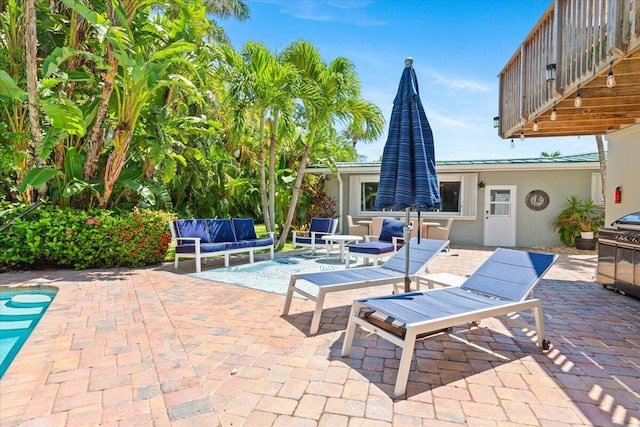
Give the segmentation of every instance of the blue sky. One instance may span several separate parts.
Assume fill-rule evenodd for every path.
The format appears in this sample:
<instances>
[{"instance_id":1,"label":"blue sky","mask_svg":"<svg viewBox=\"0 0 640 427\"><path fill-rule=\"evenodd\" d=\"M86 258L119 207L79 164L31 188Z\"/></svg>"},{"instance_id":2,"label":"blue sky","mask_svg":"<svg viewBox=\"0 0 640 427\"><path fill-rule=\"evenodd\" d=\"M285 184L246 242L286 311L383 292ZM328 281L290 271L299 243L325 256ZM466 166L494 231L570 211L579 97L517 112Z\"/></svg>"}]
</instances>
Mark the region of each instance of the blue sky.
<instances>
[{"instance_id":1,"label":"blue sky","mask_svg":"<svg viewBox=\"0 0 640 427\"><path fill-rule=\"evenodd\" d=\"M369 160L376 160L381 156L386 140L389 117L406 57L412 57L420 88L420 96L433 132L437 160L472 160L538 157L542 151L559 151L564 155L597 151L595 137L528 138L524 141L514 140L515 146L511 149L511 141L499 138L493 126L493 117L498 115L498 75L536 23L551 4L550 0L314 0L245 0L251 11L251 18L244 22L225 20L219 22L230 38L235 48L240 49L248 39L261 42L274 52L282 52L292 41L305 40L315 45L326 63L338 57L346 57L354 63L362 84L362 98L379 105L387 122L383 135L374 143L358 143L358 152Z\"/></svg>"}]
</instances>

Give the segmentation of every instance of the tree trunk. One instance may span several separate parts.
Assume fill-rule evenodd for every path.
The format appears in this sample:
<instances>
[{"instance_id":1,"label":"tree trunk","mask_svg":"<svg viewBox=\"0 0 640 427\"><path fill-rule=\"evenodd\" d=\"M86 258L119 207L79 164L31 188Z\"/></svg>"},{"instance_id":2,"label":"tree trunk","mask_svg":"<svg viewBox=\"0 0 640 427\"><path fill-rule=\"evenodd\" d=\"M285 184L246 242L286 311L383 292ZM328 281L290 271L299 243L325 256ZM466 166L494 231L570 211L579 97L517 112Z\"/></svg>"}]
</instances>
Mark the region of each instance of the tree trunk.
<instances>
[{"instance_id":1,"label":"tree trunk","mask_svg":"<svg viewBox=\"0 0 640 427\"><path fill-rule=\"evenodd\" d=\"M33 145L34 159L35 167L41 167L43 163L38 154L42 140L42 133L39 121L39 109L37 103L38 94L37 61L37 47L38 43L37 36L37 23L34 0L26 0L24 5L25 11L26 41L25 45L27 89L28 95L28 108L32 141ZM46 184L37 190L42 197L46 194ZM33 192L30 193L30 201L33 202Z\"/></svg>"},{"instance_id":2,"label":"tree trunk","mask_svg":"<svg viewBox=\"0 0 640 427\"><path fill-rule=\"evenodd\" d=\"M110 49L108 46L108 59L110 70L102 74L104 78L100 102L94 123L89 134L87 153L87 158L83 170L84 181L88 181L96 176L99 157L104 141L104 130L102 126L108 113L108 107L113 88L113 83L117 74L118 60L110 54Z\"/></svg>"},{"instance_id":3,"label":"tree trunk","mask_svg":"<svg viewBox=\"0 0 640 427\"><path fill-rule=\"evenodd\" d=\"M596 135L595 137L596 139L599 157L601 178L601 182L603 201L604 199L606 203L606 160L603 139L602 135Z\"/></svg>"},{"instance_id":4,"label":"tree trunk","mask_svg":"<svg viewBox=\"0 0 640 427\"><path fill-rule=\"evenodd\" d=\"M99 157L103 147L104 141L104 134L103 124L108 112L108 108L113 88L113 84L117 75L119 62L117 58L113 55L113 46L107 41L106 52L106 56L109 67L103 74L103 81L102 92L95 120L89 134L88 141L87 156L83 170L83 177L85 181L89 181L96 176ZM109 2L106 1L109 17L114 25L118 25L119 21L112 8Z\"/></svg>"},{"instance_id":5,"label":"tree trunk","mask_svg":"<svg viewBox=\"0 0 640 427\"><path fill-rule=\"evenodd\" d=\"M275 232L275 166L276 150L277 132L279 116L278 112L276 112L271 123L271 134L269 150L269 202L271 226L271 231Z\"/></svg>"},{"instance_id":6,"label":"tree trunk","mask_svg":"<svg viewBox=\"0 0 640 427\"><path fill-rule=\"evenodd\" d=\"M264 135L265 131L265 116L263 111L260 116L259 133L259 167L261 200L264 222L268 232L274 231L270 227L271 221L269 215L269 209L267 195L265 161L266 163Z\"/></svg>"},{"instance_id":7,"label":"tree trunk","mask_svg":"<svg viewBox=\"0 0 640 427\"><path fill-rule=\"evenodd\" d=\"M99 199L99 208L106 208L114 187L118 179L125 162L128 151L133 134L133 129L127 128L117 130L114 136L114 149L109 156L107 162L105 169L104 182L104 193ZM126 127L126 123L121 123L119 127L120 128Z\"/></svg>"},{"instance_id":8,"label":"tree trunk","mask_svg":"<svg viewBox=\"0 0 640 427\"><path fill-rule=\"evenodd\" d=\"M285 245L297 205L307 164L311 150L311 141L313 141L315 132L311 131L307 139L309 142L305 147L305 148L301 157L295 182L291 200L282 233L278 241L277 249L282 249Z\"/></svg>"}]
</instances>

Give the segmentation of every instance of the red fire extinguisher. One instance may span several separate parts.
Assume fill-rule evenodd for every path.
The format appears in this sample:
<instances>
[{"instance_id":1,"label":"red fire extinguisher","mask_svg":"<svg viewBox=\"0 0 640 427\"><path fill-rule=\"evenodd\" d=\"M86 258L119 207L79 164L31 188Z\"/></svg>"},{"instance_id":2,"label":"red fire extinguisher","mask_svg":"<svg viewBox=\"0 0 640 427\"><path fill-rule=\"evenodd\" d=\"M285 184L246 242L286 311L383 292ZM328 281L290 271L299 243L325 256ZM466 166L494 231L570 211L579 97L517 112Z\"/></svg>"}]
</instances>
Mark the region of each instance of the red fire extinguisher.
<instances>
[{"instance_id":1,"label":"red fire extinguisher","mask_svg":"<svg viewBox=\"0 0 640 427\"><path fill-rule=\"evenodd\" d=\"M616 204L620 204L621 202L621 187L619 186L617 187L616 188L614 194L614 203Z\"/></svg>"}]
</instances>

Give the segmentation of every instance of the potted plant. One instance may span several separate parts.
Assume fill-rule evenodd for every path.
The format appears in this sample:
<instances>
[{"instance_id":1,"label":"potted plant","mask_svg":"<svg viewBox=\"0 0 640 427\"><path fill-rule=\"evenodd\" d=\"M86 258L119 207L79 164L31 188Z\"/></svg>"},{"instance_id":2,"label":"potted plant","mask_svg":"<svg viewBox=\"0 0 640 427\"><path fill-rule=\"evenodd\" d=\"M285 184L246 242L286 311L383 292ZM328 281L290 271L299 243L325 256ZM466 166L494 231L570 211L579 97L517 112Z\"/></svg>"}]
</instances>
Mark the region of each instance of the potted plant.
<instances>
[{"instance_id":1,"label":"potted plant","mask_svg":"<svg viewBox=\"0 0 640 427\"><path fill-rule=\"evenodd\" d=\"M567 206L562 210L553 224L554 230L559 232L561 240L568 246L581 246L582 249L591 249L595 248L595 241L594 234L600 227L604 225L604 210L591 199L583 199L574 195L567 198Z\"/></svg>"}]
</instances>

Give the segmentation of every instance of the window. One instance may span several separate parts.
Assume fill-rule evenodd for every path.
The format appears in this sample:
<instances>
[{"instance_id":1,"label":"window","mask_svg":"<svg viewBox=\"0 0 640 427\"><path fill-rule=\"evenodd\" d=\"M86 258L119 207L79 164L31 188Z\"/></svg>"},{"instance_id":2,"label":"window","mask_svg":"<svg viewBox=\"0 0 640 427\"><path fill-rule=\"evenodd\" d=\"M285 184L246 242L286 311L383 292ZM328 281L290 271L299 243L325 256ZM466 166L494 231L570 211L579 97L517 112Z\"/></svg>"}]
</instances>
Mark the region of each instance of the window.
<instances>
[{"instance_id":1,"label":"window","mask_svg":"<svg viewBox=\"0 0 640 427\"><path fill-rule=\"evenodd\" d=\"M511 190L491 190L490 199L490 208L489 208L491 216L510 216L511 200Z\"/></svg>"},{"instance_id":2,"label":"window","mask_svg":"<svg viewBox=\"0 0 640 427\"><path fill-rule=\"evenodd\" d=\"M459 181L446 182L440 181L440 189L442 205L442 212L460 212L460 192L461 182Z\"/></svg>"},{"instance_id":3,"label":"window","mask_svg":"<svg viewBox=\"0 0 640 427\"><path fill-rule=\"evenodd\" d=\"M361 202L359 211L365 212L366 211L373 211L374 207L379 183L377 182L362 182L360 194L361 194Z\"/></svg>"},{"instance_id":4,"label":"window","mask_svg":"<svg viewBox=\"0 0 640 427\"><path fill-rule=\"evenodd\" d=\"M440 188L442 203L442 208L439 214L446 213L459 216L475 216L477 213L477 174L441 174L439 177ZM379 182L379 175L359 175L350 177L350 204L349 211L367 215L374 214L379 211L374 210L375 201Z\"/></svg>"}]
</instances>

